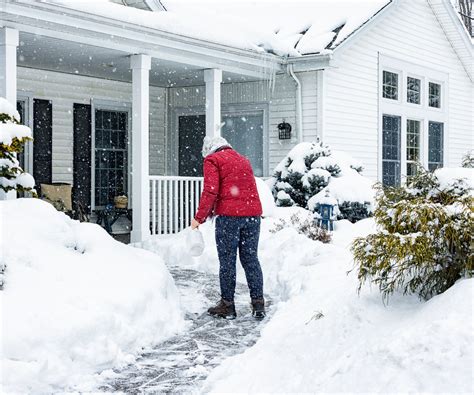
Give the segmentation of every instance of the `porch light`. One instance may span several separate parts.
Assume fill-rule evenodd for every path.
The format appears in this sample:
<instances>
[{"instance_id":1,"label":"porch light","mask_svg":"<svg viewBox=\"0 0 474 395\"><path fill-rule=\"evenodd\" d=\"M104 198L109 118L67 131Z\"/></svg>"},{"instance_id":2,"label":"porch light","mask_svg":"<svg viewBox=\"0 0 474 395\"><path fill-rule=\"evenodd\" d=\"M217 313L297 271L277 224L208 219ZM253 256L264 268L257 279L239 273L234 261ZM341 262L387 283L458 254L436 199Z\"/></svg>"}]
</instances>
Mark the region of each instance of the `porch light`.
<instances>
[{"instance_id":1,"label":"porch light","mask_svg":"<svg viewBox=\"0 0 474 395\"><path fill-rule=\"evenodd\" d=\"M277 127L278 127L279 135L279 139L282 140L286 140L291 139L291 132L292 128L290 124L288 123L283 119L283 122L279 123Z\"/></svg>"}]
</instances>

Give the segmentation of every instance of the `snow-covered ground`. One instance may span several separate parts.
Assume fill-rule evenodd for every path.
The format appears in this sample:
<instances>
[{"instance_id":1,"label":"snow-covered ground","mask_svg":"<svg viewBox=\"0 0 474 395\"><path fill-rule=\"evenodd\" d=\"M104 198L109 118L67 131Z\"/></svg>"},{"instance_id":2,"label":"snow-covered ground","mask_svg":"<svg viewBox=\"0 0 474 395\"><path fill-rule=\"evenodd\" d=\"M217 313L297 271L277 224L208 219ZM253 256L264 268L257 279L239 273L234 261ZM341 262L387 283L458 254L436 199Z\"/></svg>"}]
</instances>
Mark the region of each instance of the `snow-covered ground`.
<instances>
[{"instance_id":1,"label":"snow-covered ground","mask_svg":"<svg viewBox=\"0 0 474 395\"><path fill-rule=\"evenodd\" d=\"M49 204L37 199L21 199L0 202L0 264L6 264L4 289L0 293L2 332L1 366L2 376L2 393L52 393L85 384L95 372L132 361L141 348L163 341L184 328L184 313L181 309L177 289L162 260L157 256L146 251L127 246L115 241L100 227L94 224L81 224L58 212Z\"/></svg>"},{"instance_id":2,"label":"snow-covered ground","mask_svg":"<svg viewBox=\"0 0 474 395\"><path fill-rule=\"evenodd\" d=\"M474 279L461 280L446 293L424 302L413 296L394 295L387 306L383 304L381 296L376 287L364 286L359 297L357 291L358 284L349 248L351 241L357 236L362 236L374 231L375 227L373 219L362 220L355 224L344 221L337 222L332 244L324 244L311 240L289 228L274 234L269 232L277 218L266 218L262 224L260 255L265 281L265 291L273 297L276 312L264 329L257 344L241 354L227 360L210 374L202 389L203 393L242 392L292 393L296 392L431 392L468 393L473 391L473 293ZM201 226L206 244L204 255L193 259L186 250L175 248L184 242L184 235L153 239L143 246L161 254L167 262L207 272L217 273L218 268L212 221ZM305 215L304 209L276 208L276 217L287 217L296 212ZM239 281L245 282L243 272L238 270Z\"/></svg>"},{"instance_id":3,"label":"snow-covered ground","mask_svg":"<svg viewBox=\"0 0 474 395\"><path fill-rule=\"evenodd\" d=\"M364 286L358 297L356 276L349 247L354 238L375 231L373 218L357 222L337 221L331 244L312 241L292 228L271 232L279 218L288 218L295 213L303 218L309 213L301 208L273 208L273 216L263 219L259 254L263 269L266 293L272 300L272 314L264 321L260 339L251 347L259 333L251 335L252 341L233 348L232 355L213 370L196 351L190 358L173 361L172 349L183 350L196 339L182 317L201 317L211 299L202 297L202 289L214 284L216 300L218 264L212 220L200 226L206 245L203 256L193 259L186 248L186 231L174 236L152 238L141 246L157 254L116 243L99 227L93 224L78 224L40 200L22 199L1 203L0 263L7 263L4 291L0 291L2 311L2 392L51 392L97 388L130 388L119 383L121 379L146 384L151 380L158 386L154 372L166 371L171 365L189 370L173 378L179 388L188 388L193 379L199 392L426 392L473 393L473 279L461 280L445 293L424 303L415 297L395 294L386 307L376 287ZM239 285L238 312L245 322L247 290ZM194 271L212 275L193 282L181 277ZM181 298L163 262L172 268L181 285ZM140 363L132 363L144 348L153 357L142 355ZM156 369L149 361L164 355L171 360L157 361ZM127 368L111 373L110 369L130 364ZM245 283L243 272L239 267L238 280ZM187 361L196 361L195 370ZM177 334L168 347L166 341ZM208 285L205 278L214 278Z\"/></svg>"}]
</instances>

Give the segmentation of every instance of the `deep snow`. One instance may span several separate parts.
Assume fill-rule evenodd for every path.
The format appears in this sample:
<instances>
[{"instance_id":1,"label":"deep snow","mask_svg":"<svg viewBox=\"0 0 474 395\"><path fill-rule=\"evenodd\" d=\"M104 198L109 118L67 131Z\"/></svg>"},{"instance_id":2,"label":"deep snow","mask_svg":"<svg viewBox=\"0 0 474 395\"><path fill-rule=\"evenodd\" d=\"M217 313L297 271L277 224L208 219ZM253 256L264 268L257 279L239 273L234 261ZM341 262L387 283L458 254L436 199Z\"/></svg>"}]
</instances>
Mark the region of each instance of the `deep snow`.
<instances>
[{"instance_id":1,"label":"deep snow","mask_svg":"<svg viewBox=\"0 0 474 395\"><path fill-rule=\"evenodd\" d=\"M162 260L154 254L116 242L98 225L78 222L57 211L49 204L37 199L20 199L0 202L0 264L7 264L4 289L0 293L2 329L1 338L2 392L29 393L49 393L74 387L91 379L94 372L130 362L143 346L150 346L166 339L184 328L184 316L176 287Z\"/></svg>"},{"instance_id":2,"label":"deep snow","mask_svg":"<svg viewBox=\"0 0 474 395\"><path fill-rule=\"evenodd\" d=\"M473 391L473 295L474 279L461 280L447 292L425 303L413 296L393 295L386 307L376 287L364 286L359 297L357 293L358 284L349 248L351 241L357 236L364 236L376 230L373 219L362 220L355 224L345 221L337 221L332 244L325 244L307 239L290 227L275 234L269 233L278 217L288 217L297 212L304 217L309 212L298 208L276 208L275 217L263 219L259 253L264 275L265 289L276 303L275 314L264 328L257 344L243 353L225 361L211 373L200 391L205 393L240 392L260 393L327 392L429 392L469 393ZM192 258L187 251L177 248L183 235L151 239L143 246L161 254L167 262L210 273L218 273L218 264L215 249L213 224L211 220L201 227L206 243L204 254L198 258ZM243 272L239 266L238 279L245 282Z\"/></svg>"},{"instance_id":3,"label":"deep snow","mask_svg":"<svg viewBox=\"0 0 474 395\"><path fill-rule=\"evenodd\" d=\"M258 52L270 52L284 56L298 56L309 54L330 52L343 41L390 2L390 0L315 0L247 1L243 0L235 1L213 0L202 1L182 0L163 1L168 11L164 12L151 12L111 3L107 0L40 0L45 2L54 3L86 12L107 17L168 32Z\"/></svg>"}]
</instances>

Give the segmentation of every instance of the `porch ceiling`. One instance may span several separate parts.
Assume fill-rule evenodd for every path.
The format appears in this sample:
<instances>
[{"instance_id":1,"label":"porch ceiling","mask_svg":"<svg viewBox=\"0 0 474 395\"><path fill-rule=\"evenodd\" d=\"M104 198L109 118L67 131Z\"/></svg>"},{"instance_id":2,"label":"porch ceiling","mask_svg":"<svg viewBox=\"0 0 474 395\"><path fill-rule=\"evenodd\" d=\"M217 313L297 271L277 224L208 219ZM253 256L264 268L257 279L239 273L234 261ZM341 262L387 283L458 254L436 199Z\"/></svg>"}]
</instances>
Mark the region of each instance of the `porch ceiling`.
<instances>
[{"instance_id":1,"label":"porch ceiling","mask_svg":"<svg viewBox=\"0 0 474 395\"><path fill-rule=\"evenodd\" d=\"M120 81L131 82L132 75L129 66L129 54L121 51L99 47L28 33L20 32L20 44L18 50L18 66L34 68ZM167 87L193 86L204 85L203 70L196 66L164 60L152 58L152 67L150 73L150 85L154 86ZM253 77L223 71L223 82L244 82L257 79Z\"/></svg>"}]
</instances>

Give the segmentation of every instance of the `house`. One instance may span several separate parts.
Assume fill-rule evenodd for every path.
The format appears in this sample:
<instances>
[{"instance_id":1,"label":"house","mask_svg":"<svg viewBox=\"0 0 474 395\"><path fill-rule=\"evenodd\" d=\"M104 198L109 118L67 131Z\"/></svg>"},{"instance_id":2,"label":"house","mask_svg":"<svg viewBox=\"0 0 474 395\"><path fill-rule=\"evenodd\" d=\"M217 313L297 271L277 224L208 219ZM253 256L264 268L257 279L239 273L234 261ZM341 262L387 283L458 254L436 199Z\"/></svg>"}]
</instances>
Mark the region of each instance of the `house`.
<instances>
[{"instance_id":1,"label":"house","mask_svg":"<svg viewBox=\"0 0 474 395\"><path fill-rule=\"evenodd\" d=\"M370 0L344 7L343 0L313 2L316 23L297 26L303 15L288 15L288 27L266 32L257 29L232 31L231 20L208 20L169 11L165 0L99 0L92 2L55 0L5 0L0 7L0 95L17 104L24 121L33 128L34 140L21 159L38 183L65 182L73 185L73 201L94 212L101 209L120 193L128 194L133 216L132 241L144 240L151 233L180 230L192 217L201 187L201 144L203 136L220 133L251 160L257 176L269 176L282 157L299 141L312 141L318 136L334 149L346 151L365 165L364 175L392 186L414 171L416 161L431 169L441 166L459 166L464 153L473 148L473 43L449 0ZM279 133L278 124L291 124L291 134Z\"/></svg>"}]
</instances>

